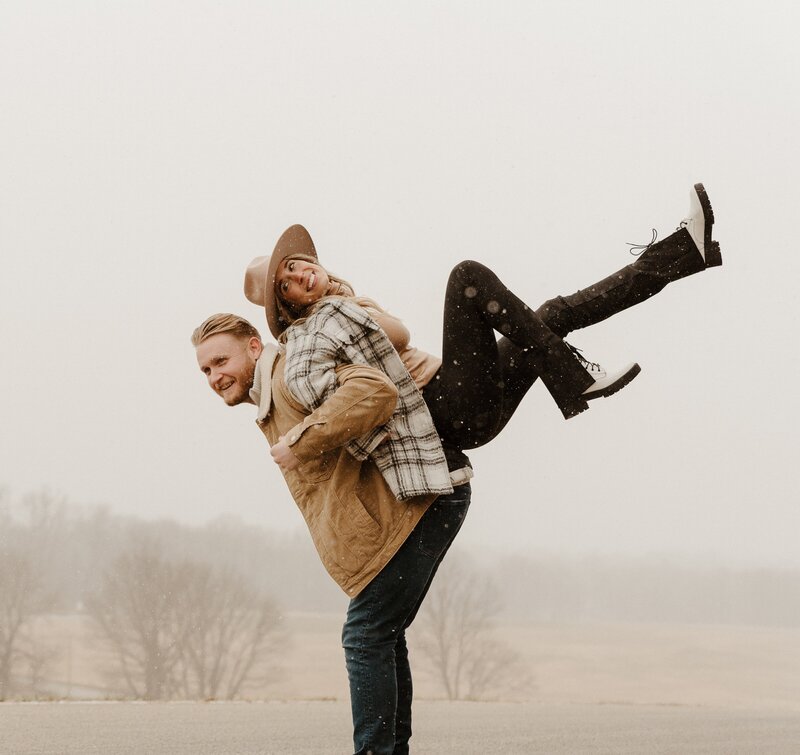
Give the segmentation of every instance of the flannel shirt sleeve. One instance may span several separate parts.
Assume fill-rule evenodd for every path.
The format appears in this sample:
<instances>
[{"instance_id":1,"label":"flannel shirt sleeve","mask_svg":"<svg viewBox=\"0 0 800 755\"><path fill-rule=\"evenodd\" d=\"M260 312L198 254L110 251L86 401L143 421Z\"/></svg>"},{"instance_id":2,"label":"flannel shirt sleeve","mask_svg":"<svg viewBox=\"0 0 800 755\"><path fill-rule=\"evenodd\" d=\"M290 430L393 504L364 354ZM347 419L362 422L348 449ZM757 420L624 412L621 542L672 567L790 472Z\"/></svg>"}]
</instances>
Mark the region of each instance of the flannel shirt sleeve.
<instances>
[{"instance_id":1,"label":"flannel shirt sleeve","mask_svg":"<svg viewBox=\"0 0 800 755\"><path fill-rule=\"evenodd\" d=\"M356 364L348 355L344 347L346 338L349 342L352 335L342 328L356 328L349 319L343 321L337 318L337 308L328 308L314 317L313 327L308 330L292 333L287 345L284 375L287 388L293 397L311 413L332 396L337 386L335 367L342 364ZM347 449L354 458L364 461L390 433L390 424L380 424L363 435L347 444ZM288 440L290 446L294 442Z\"/></svg>"},{"instance_id":2,"label":"flannel shirt sleeve","mask_svg":"<svg viewBox=\"0 0 800 755\"><path fill-rule=\"evenodd\" d=\"M340 355L340 349L338 343L326 333L320 332L303 334L287 343L286 364L284 374L287 387L292 396L305 408L310 412L316 411L334 391L336 386L335 368Z\"/></svg>"}]
</instances>

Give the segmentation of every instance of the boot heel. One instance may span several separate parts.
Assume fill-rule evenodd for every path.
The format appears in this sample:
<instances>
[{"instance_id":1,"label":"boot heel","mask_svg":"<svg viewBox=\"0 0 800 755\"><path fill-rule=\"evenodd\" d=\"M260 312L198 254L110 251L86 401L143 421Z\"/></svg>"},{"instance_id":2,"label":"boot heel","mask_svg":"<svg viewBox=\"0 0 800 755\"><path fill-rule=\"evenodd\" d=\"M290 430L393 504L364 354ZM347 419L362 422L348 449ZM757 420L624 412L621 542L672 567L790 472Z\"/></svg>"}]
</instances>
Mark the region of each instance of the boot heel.
<instances>
[{"instance_id":1,"label":"boot heel","mask_svg":"<svg viewBox=\"0 0 800 755\"><path fill-rule=\"evenodd\" d=\"M718 241L712 241L710 245L706 247L705 260L706 267L718 266L722 265L722 260L720 247Z\"/></svg>"}]
</instances>

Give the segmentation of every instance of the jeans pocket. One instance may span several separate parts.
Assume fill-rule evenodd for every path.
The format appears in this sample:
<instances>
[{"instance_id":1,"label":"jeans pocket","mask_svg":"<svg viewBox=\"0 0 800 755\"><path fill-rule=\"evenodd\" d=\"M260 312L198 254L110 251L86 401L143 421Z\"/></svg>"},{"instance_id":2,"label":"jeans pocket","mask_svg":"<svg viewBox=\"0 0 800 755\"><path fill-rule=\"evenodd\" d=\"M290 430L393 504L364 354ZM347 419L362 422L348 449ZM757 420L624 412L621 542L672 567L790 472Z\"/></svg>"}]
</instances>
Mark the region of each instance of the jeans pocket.
<instances>
[{"instance_id":1,"label":"jeans pocket","mask_svg":"<svg viewBox=\"0 0 800 755\"><path fill-rule=\"evenodd\" d=\"M419 552L433 559L440 559L452 543L462 525L470 504L470 487L468 483L456 488L453 494L437 498L422 518L418 526L420 530L418 544Z\"/></svg>"}]
</instances>

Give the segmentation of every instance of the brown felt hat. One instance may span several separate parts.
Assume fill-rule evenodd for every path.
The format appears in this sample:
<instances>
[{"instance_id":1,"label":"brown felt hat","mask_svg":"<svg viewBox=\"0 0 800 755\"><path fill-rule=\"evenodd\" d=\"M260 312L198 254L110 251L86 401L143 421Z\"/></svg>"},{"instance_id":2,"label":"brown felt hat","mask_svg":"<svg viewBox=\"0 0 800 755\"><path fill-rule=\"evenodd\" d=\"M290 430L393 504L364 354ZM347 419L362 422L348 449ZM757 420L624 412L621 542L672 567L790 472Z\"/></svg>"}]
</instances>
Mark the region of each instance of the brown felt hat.
<instances>
[{"instance_id":1,"label":"brown felt hat","mask_svg":"<svg viewBox=\"0 0 800 755\"><path fill-rule=\"evenodd\" d=\"M249 265L245 273L244 292L247 299L253 303L264 307L268 324L272 335L277 339L290 323L282 319L275 290L275 277L281 263L288 257L305 257L311 261L318 262L317 254L312 240L308 232L302 225L297 224L291 226L280 236L271 256L256 257Z\"/></svg>"}]
</instances>

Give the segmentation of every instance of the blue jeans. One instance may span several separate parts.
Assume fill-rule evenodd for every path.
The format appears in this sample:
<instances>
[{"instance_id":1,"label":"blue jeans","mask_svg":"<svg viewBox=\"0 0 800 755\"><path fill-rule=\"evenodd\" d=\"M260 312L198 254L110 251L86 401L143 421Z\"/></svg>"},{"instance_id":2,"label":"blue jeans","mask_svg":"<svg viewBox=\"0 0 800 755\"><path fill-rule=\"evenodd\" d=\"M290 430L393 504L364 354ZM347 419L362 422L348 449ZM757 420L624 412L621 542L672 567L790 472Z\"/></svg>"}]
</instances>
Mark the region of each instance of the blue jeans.
<instances>
[{"instance_id":1,"label":"blue jeans","mask_svg":"<svg viewBox=\"0 0 800 755\"><path fill-rule=\"evenodd\" d=\"M408 742L411 735L411 707L413 692L405 631L415 617L443 558L459 531L469 507L471 491L468 483L455 488L453 493L436 499L403 545L383 570L350 602L342 637L349 680L356 755L404 755L409 752Z\"/></svg>"}]
</instances>

